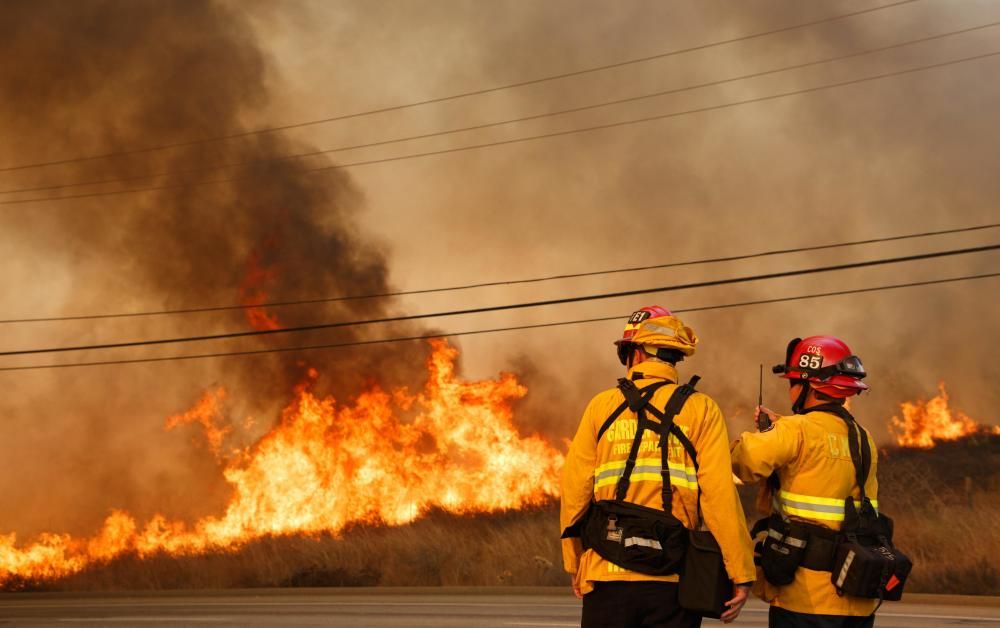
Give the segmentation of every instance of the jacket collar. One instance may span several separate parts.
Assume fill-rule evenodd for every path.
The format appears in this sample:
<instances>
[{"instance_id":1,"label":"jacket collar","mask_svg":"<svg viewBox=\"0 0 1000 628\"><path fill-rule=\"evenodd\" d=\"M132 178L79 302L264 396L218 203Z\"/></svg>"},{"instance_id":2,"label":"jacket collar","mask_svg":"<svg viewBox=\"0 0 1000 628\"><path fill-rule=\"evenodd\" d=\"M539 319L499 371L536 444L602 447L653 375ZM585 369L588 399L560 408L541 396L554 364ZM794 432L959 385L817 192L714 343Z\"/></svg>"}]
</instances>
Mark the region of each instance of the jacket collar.
<instances>
[{"instance_id":1,"label":"jacket collar","mask_svg":"<svg viewBox=\"0 0 1000 628\"><path fill-rule=\"evenodd\" d=\"M644 379L666 379L675 383L678 381L678 377L676 368L668 363L647 360L629 369L628 374L628 378L632 380L635 373L641 373Z\"/></svg>"}]
</instances>

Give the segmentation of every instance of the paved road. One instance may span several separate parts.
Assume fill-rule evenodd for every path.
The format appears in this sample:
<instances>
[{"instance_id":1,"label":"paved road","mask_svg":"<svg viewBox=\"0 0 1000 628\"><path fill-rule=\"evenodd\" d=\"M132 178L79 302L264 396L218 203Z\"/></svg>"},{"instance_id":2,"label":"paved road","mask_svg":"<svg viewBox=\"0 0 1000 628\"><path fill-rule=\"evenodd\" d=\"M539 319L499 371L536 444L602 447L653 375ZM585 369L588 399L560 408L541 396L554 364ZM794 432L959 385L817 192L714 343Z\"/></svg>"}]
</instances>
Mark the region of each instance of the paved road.
<instances>
[{"instance_id":1,"label":"paved road","mask_svg":"<svg viewBox=\"0 0 1000 628\"><path fill-rule=\"evenodd\" d=\"M579 626L580 604L571 596L546 590L540 594L521 591L362 589L241 591L128 595L70 595L32 594L0 595L0 626L52 627L69 628L138 626L144 628L208 627L213 628L314 626L364 628L445 627L479 628L546 627L553 628ZM918 602L886 604L875 624L882 628L909 628L948 626L984 626L1000 628L1000 606L995 599L932 600L920 597ZM736 625L757 628L766 626L766 606L755 602L747 607ZM716 621L705 621L705 626L722 625Z\"/></svg>"}]
</instances>

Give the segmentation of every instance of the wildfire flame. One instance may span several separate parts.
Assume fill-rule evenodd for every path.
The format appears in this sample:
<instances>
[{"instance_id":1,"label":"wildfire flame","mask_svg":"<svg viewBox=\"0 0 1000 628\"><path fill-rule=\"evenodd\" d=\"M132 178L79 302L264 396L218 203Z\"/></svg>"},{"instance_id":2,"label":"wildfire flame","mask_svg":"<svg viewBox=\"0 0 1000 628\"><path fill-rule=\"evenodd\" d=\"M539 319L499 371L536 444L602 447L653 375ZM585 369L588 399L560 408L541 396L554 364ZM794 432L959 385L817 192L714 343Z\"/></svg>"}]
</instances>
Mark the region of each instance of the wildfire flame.
<instances>
[{"instance_id":1,"label":"wildfire flame","mask_svg":"<svg viewBox=\"0 0 1000 628\"><path fill-rule=\"evenodd\" d=\"M951 410L948 405L949 398L943 382L939 384L939 394L927 401L901 402L902 420L896 416L891 417L890 427L896 438L897 444L903 447L932 448L937 442L957 440L966 436L985 433L1000 434L1000 426L993 427L981 425L961 412Z\"/></svg>"},{"instance_id":2,"label":"wildfire flame","mask_svg":"<svg viewBox=\"0 0 1000 628\"><path fill-rule=\"evenodd\" d=\"M215 549L233 549L266 535L336 533L350 523L397 524L409 523L434 506L457 513L514 509L541 502L557 494L562 455L538 436L521 436L512 421L511 403L528 392L510 373L493 380L465 381L456 377L454 366L457 350L438 340L428 361L429 379L423 391L414 395L403 389L390 394L376 386L360 395L353 406L338 405L333 398L319 398L310 391L317 372L297 387L278 424L251 447L228 454L221 452L228 429L220 426L223 389L208 391L190 411L167 419L167 430L186 424L201 424L212 451L228 460L223 473L233 492L225 512L188 524L156 515L141 528L129 513L113 510L100 531L89 539L62 534L43 534L28 546L18 547L15 534L0 535L0 588L13 578L52 579L129 552L144 556L160 552L190 554ZM402 422L399 411L414 411L413 421Z\"/></svg>"},{"instance_id":3,"label":"wildfire flame","mask_svg":"<svg viewBox=\"0 0 1000 628\"><path fill-rule=\"evenodd\" d=\"M253 250L248 259L245 274L240 286L240 299L247 320L253 329L262 330L274 330L281 329L282 325L278 317L260 306L268 301L268 295L267 286L274 283L278 276L278 271L275 265L268 265L263 262L264 253L274 247L274 242L266 242L261 248Z\"/></svg>"}]
</instances>

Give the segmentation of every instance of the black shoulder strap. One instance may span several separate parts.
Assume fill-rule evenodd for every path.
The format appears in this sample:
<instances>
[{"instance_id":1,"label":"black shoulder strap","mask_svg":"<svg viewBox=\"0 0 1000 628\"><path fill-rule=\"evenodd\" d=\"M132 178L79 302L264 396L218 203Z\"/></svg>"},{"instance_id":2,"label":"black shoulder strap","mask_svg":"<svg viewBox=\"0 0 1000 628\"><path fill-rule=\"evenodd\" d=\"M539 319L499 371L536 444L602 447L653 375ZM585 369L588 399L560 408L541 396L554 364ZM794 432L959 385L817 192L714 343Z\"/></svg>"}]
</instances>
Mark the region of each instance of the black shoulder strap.
<instances>
[{"instance_id":1,"label":"black shoulder strap","mask_svg":"<svg viewBox=\"0 0 1000 628\"><path fill-rule=\"evenodd\" d=\"M630 482L631 474L636 464L642 438L648 422L644 413L644 409L649 403L655 390L671 382L664 380L659 381L643 389L638 389L632 381L623 378L617 383L625 398L625 403L637 416L637 427L623 472L616 486L616 500L623 501Z\"/></svg>"},{"instance_id":2,"label":"black shoulder strap","mask_svg":"<svg viewBox=\"0 0 1000 628\"><path fill-rule=\"evenodd\" d=\"M628 406L627 400L622 402L608 418L604 422L598 432L597 437L598 442L614 422L624 411Z\"/></svg>"},{"instance_id":3,"label":"black shoulder strap","mask_svg":"<svg viewBox=\"0 0 1000 628\"><path fill-rule=\"evenodd\" d=\"M865 509L866 499L866 484L870 473L871 463L871 449L867 431L857 423L852 414L840 404L826 404L808 408L808 411L822 411L837 415L844 420L848 428L849 446L852 462L855 469L855 480L859 488L861 509Z\"/></svg>"},{"instance_id":4,"label":"black shoulder strap","mask_svg":"<svg viewBox=\"0 0 1000 628\"><path fill-rule=\"evenodd\" d=\"M667 439L674 425L673 421L688 399L695 391L695 386L700 378L695 375L688 383L677 387L672 394L662 413L649 403L651 396L642 395L637 401L640 405L635 411L638 416L637 430L623 472L616 487L616 500L624 500L630 481L630 477L635 465L644 430L650 429L659 433L661 453L661 472L663 511L670 512L672 497L672 488L670 480ZM659 425L655 424L647 419L645 411L650 409L659 420Z\"/></svg>"},{"instance_id":5,"label":"black shoulder strap","mask_svg":"<svg viewBox=\"0 0 1000 628\"><path fill-rule=\"evenodd\" d=\"M671 382L668 380L661 380L642 389L638 389L633 382L622 377L619 381L619 388L625 397L625 399L605 421L602 425L598 432L596 441L599 441L614 422L632 403L641 404L641 397L645 395L647 403L657 389Z\"/></svg>"}]
</instances>

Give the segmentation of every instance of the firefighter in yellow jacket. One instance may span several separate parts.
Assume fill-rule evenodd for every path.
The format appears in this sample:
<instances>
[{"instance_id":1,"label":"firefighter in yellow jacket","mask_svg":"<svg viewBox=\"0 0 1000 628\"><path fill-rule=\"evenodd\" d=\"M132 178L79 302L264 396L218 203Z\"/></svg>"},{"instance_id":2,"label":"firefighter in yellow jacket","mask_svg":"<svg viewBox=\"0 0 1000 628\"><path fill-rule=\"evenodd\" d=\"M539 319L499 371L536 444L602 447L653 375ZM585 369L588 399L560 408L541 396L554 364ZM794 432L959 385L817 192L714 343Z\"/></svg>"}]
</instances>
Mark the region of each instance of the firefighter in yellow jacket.
<instances>
[{"instance_id":1,"label":"firefighter in yellow jacket","mask_svg":"<svg viewBox=\"0 0 1000 628\"><path fill-rule=\"evenodd\" d=\"M732 448L733 472L746 484L769 478L766 503L771 501L771 517L755 526L775 538L782 536L775 527L798 525L801 532L789 536L801 538L802 554L796 556L796 546L778 548L784 555L771 562L765 554L760 557L765 577L759 577L754 592L770 605L771 627L862 628L874 625L875 600L839 595L831 581L830 558L836 534L845 518L845 499L851 495L856 503L860 495L856 466L852 459L848 420L854 420L843 408L846 399L867 389L863 365L842 340L829 336L816 336L789 342L784 363L773 370L789 381L793 415L780 417L762 406L757 410L758 433L744 432ZM865 431L855 429L857 442L866 437L871 454L870 472L864 482L866 496L877 509L876 448Z\"/></svg>"},{"instance_id":2,"label":"firefighter in yellow jacket","mask_svg":"<svg viewBox=\"0 0 1000 628\"><path fill-rule=\"evenodd\" d=\"M627 408L623 389L613 388L596 395L588 405L568 453L562 475L561 510L564 568L572 575L574 592L583 599L582 628L673 627L700 626L701 617L679 607L677 572L654 576L627 569L604 558L592 549L586 549L572 529L585 521L592 502L614 499L633 447L637 453L623 501L649 508L667 510L687 529L697 529L703 522L718 540L734 591L722 619L727 623L736 618L746 601L755 573L746 519L733 482L727 428L719 406L705 394L695 392L688 397L673 421L686 443L672 433L662 441L649 429L637 437L638 415ZM654 387L647 405L662 411L678 386L675 363L694 353L697 339L693 331L663 307L653 306L636 311L629 319L622 338L617 341L619 358L628 370L628 379L640 390ZM659 542L628 538L620 540L626 547L631 543L659 547ZM692 446L697 455L697 467L686 447ZM662 481L665 476L670 477L666 491ZM670 499L670 509L662 509L666 499ZM662 467L663 459L668 461L666 475ZM665 458L660 442L667 442Z\"/></svg>"}]
</instances>

